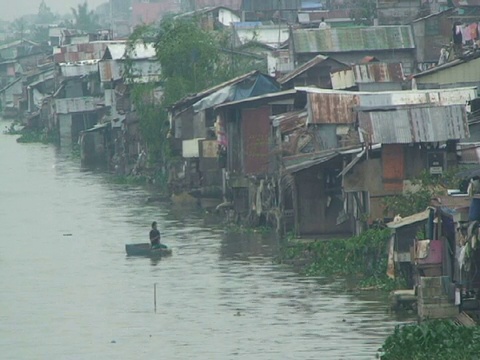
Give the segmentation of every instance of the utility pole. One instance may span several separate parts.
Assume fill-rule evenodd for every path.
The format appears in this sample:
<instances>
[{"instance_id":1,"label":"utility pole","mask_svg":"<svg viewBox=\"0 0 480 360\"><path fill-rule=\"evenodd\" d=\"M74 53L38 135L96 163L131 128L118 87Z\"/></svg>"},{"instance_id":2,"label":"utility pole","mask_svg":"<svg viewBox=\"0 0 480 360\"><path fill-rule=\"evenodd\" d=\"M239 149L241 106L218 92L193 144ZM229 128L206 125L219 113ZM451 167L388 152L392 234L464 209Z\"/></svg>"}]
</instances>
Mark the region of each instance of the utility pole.
<instances>
[{"instance_id":1,"label":"utility pole","mask_svg":"<svg viewBox=\"0 0 480 360\"><path fill-rule=\"evenodd\" d=\"M113 40L113 8L112 4L113 0L109 0L110 24L110 33L109 40Z\"/></svg>"}]
</instances>

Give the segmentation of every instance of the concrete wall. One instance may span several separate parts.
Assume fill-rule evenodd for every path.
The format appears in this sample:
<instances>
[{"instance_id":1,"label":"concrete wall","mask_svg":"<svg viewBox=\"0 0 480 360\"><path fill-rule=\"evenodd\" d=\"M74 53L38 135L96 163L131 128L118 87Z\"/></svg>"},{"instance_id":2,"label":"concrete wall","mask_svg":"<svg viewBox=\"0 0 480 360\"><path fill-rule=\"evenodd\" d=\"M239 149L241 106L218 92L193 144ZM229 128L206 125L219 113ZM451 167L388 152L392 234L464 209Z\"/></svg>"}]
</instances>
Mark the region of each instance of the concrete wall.
<instances>
[{"instance_id":1,"label":"concrete wall","mask_svg":"<svg viewBox=\"0 0 480 360\"><path fill-rule=\"evenodd\" d=\"M60 146L63 147L72 147L72 118L71 114L58 114L58 122L60 138Z\"/></svg>"}]
</instances>

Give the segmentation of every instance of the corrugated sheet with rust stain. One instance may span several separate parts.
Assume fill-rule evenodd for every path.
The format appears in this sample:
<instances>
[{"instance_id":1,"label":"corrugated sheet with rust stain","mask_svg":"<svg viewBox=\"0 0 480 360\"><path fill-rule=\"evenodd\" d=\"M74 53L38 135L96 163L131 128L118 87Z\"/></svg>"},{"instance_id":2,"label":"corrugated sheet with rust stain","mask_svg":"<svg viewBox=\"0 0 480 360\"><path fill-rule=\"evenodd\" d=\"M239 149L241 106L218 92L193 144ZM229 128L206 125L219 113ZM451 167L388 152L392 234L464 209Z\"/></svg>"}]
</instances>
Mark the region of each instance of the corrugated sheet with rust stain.
<instances>
[{"instance_id":1,"label":"corrugated sheet with rust stain","mask_svg":"<svg viewBox=\"0 0 480 360\"><path fill-rule=\"evenodd\" d=\"M378 82L382 83L387 82L402 82L404 78L403 68L401 63L386 63L379 62L375 63L359 64L353 66L353 70L356 83L374 83Z\"/></svg>"},{"instance_id":2,"label":"corrugated sheet with rust stain","mask_svg":"<svg viewBox=\"0 0 480 360\"><path fill-rule=\"evenodd\" d=\"M261 174L268 173L269 157L270 114L270 107L268 106L258 108L248 109L242 109L243 162L245 174Z\"/></svg>"},{"instance_id":3,"label":"corrugated sheet with rust stain","mask_svg":"<svg viewBox=\"0 0 480 360\"><path fill-rule=\"evenodd\" d=\"M327 53L338 52L361 51L372 51L402 49L415 49L413 33L410 25L397 25L395 26L348 27L342 27L327 29L298 29L293 31L293 36L294 51L297 53Z\"/></svg>"},{"instance_id":4,"label":"corrugated sheet with rust stain","mask_svg":"<svg viewBox=\"0 0 480 360\"><path fill-rule=\"evenodd\" d=\"M390 190L395 191L403 189L403 180L405 176L405 159L403 146L399 144L388 144L382 146L382 158L383 178L384 190Z\"/></svg>"},{"instance_id":5,"label":"corrugated sheet with rust stain","mask_svg":"<svg viewBox=\"0 0 480 360\"><path fill-rule=\"evenodd\" d=\"M103 82L114 80L116 80L120 77L120 73L117 66L116 67L116 62L112 60L103 60L99 62L99 68L100 80Z\"/></svg>"},{"instance_id":6,"label":"corrugated sheet with rust stain","mask_svg":"<svg viewBox=\"0 0 480 360\"><path fill-rule=\"evenodd\" d=\"M349 94L345 93L308 93L308 103L310 114L308 121L309 124L349 124L355 122L355 117L352 109L357 105L357 95L354 93Z\"/></svg>"},{"instance_id":7,"label":"corrugated sheet with rust stain","mask_svg":"<svg viewBox=\"0 0 480 360\"><path fill-rule=\"evenodd\" d=\"M308 116L308 112L305 110L301 110L299 111L289 112L278 115L273 118L272 125L275 127L280 127L281 134L290 132L300 127L304 127L306 124Z\"/></svg>"},{"instance_id":8,"label":"corrugated sheet with rust stain","mask_svg":"<svg viewBox=\"0 0 480 360\"><path fill-rule=\"evenodd\" d=\"M426 106L394 108L388 110L376 109L372 111L359 111L358 115L360 128L366 131L372 143L394 144L407 143L435 142L466 138L469 136L469 132L465 106L461 105L452 105L450 106Z\"/></svg>"}]
</instances>

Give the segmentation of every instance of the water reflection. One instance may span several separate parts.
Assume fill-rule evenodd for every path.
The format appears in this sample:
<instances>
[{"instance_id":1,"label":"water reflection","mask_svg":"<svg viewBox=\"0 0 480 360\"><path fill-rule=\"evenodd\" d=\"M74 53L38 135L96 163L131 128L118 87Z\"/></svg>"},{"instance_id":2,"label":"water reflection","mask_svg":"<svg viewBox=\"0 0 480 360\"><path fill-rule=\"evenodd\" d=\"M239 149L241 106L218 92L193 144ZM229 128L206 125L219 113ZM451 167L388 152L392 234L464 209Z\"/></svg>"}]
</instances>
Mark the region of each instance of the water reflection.
<instances>
[{"instance_id":1,"label":"water reflection","mask_svg":"<svg viewBox=\"0 0 480 360\"><path fill-rule=\"evenodd\" d=\"M387 312L388 304L385 298L362 293L345 293L340 284L321 278L305 278L298 276L287 267L274 264L271 257L277 252L277 241L267 236L226 233L200 210L171 208L167 203L146 203L150 193L139 187L111 184L100 172L81 172L76 160L48 145L17 144L14 137L0 134L0 167L3 171L0 177L0 287L0 351L2 359L149 359L153 356L169 359L372 359L385 337L400 320ZM163 241L174 249L171 257L157 259L125 257L125 243L146 242L152 220L158 221ZM154 312L153 286L157 283L157 313Z\"/></svg>"},{"instance_id":2,"label":"water reflection","mask_svg":"<svg viewBox=\"0 0 480 360\"><path fill-rule=\"evenodd\" d=\"M247 260L255 261L255 258L263 258L267 257L271 258L278 253L278 241L274 234L244 233L226 232L222 237L220 252L220 260L242 260L249 261Z\"/></svg>"}]
</instances>

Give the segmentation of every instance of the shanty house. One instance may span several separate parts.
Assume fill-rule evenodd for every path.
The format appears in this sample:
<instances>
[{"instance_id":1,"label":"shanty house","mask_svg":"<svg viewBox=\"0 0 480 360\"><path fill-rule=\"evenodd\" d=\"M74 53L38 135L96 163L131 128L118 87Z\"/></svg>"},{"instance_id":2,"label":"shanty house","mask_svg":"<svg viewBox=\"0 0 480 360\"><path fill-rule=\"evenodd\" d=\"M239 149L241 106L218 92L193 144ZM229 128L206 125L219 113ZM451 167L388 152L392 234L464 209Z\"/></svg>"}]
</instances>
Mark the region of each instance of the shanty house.
<instances>
[{"instance_id":1,"label":"shanty house","mask_svg":"<svg viewBox=\"0 0 480 360\"><path fill-rule=\"evenodd\" d=\"M406 76L414 72L415 56L415 44L411 25L398 25L396 26L353 27L322 29L292 29L289 41L292 61L298 66L310 60L315 56L319 54L330 57L347 64L357 63L366 56L374 56L384 62L401 62Z\"/></svg>"},{"instance_id":2,"label":"shanty house","mask_svg":"<svg viewBox=\"0 0 480 360\"><path fill-rule=\"evenodd\" d=\"M433 14L414 20L412 24L416 47L416 51L417 71L424 71L435 66L440 65L454 56L453 51L452 54L446 54L448 47L452 40L452 35L453 21L451 17L455 12L451 9Z\"/></svg>"},{"instance_id":3,"label":"shanty house","mask_svg":"<svg viewBox=\"0 0 480 360\"><path fill-rule=\"evenodd\" d=\"M401 193L409 188L410 181L426 170L432 175L441 174L450 168L457 166L457 156L456 143L461 139L469 136L465 98L477 96L473 89L453 89L449 92L407 92L401 97L394 98L398 93L361 94L359 98L360 105L356 108L359 130L366 149L362 156L353 158L350 163L342 172L344 192L357 193L358 197L367 195L367 199L359 213L369 214L370 220L381 219L385 216L383 201L384 197ZM381 144L381 149L374 151L370 148L371 144ZM391 105L385 105L385 100L389 101ZM373 106L374 101L377 105Z\"/></svg>"},{"instance_id":4,"label":"shanty house","mask_svg":"<svg viewBox=\"0 0 480 360\"><path fill-rule=\"evenodd\" d=\"M412 87L420 90L425 89L433 89L452 88L470 86L477 86L480 82L480 52L476 52L454 60L413 75Z\"/></svg>"},{"instance_id":5,"label":"shanty house","mask_svg":"<svg viewBox=\"0 0 480 360\"><path fill-rule=\"evenodd\" d=\"M332 88L331 73L343 70L345 71L351 68L348 65L323 55L317 55L312 59L290 72L279 78L278 81L284 89L294 88L300 86L317 86L317 87L330 89Z\"/></svg>"},{"instance_id":6,"label":"shanty house","mask_svg":"<svg viewBox=\"0 0 480 360\"><path fill-rule=\"evenodd\" d=\"M331 71L331 83L333 89L346 89L362 91L383 91L402 90L404 85L405 77L403 71L403 67L401 63L388 63L376 61L353 65L349 68Z\"/></svg>"},{"instance_id":7,"label":"shanty house","mask_svg":"<svg viewBox=\"0 0 480 360\"><path fill-rule=\"evenodd\" d=\"M182 181L177 181L184 168L185 164L178 164L179 168L171 171L179 175L172 175L172 179L176 179L175 184L181 187L196 188L210 186L218 186L221 182L221 168L218 164L206 159L202 159L202 151L211 158L211 142L216 145L215 132L215 122L214 107L227 102L236 101L279 91L280 86L273 78L257 71L253 71L246 74L230 80L226 82L198 93L185 97L171 107L169 114L173 136L172 140L175 151L181 155L187 163L186 169L191 169L182 175L185 182L182 186ZM207 162L212 166L206 166Z\"/></svg>"}]
</instances>

